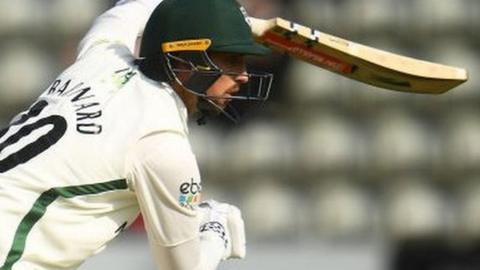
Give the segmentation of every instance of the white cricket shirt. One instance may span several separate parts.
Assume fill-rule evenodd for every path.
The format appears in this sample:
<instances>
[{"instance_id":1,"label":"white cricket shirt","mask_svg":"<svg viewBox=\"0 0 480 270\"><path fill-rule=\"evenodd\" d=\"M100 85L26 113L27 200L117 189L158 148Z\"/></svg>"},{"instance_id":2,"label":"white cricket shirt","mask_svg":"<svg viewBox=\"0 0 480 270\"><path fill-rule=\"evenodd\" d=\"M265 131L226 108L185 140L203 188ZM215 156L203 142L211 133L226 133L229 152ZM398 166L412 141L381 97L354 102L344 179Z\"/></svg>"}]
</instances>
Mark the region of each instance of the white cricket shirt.
<instances>
[{"instance_id":1,"label":"white cricket shirt","mask_svg":"<svg viewBox=\"0 0 480 270\"><path fill-rule=\"evenodd\" d=\"M141 209L144 216L148 235L158 263L166 265L164 269L183 269L199 262L201 256L192 251L189 261L182 262L162 251L186 243L190 248L199 249L198 235L199 219L188 206L200 200L201 183L196 161L188 142L187 111L183 103L169 85L153 81L142 75L134 64L133 50L135 41L153 9L160 1L132 0L119 2L116 7L100 16L81 44L77 61L57 78L28 110L18 115L5 130L0 131L0 270L43 269L75 269L87 258L105 248L106 244L134 221Z\"/></svg>"}]
</instances>

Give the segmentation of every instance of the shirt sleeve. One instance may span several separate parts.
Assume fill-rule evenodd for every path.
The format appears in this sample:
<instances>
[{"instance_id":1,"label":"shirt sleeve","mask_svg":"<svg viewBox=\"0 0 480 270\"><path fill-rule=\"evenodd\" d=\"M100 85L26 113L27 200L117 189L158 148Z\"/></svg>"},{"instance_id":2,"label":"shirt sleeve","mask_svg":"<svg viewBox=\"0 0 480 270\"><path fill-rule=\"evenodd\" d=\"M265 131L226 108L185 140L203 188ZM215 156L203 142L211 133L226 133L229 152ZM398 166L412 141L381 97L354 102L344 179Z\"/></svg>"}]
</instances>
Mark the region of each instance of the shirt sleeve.
<instances>
[{"instance_id":1,"label":"shirt sleeve","mask_svg":"<svg viewBox=\"0 0 480 270\"><path fill-rule=\"evenodd\" d=\"M152 250L159 269L165 270L170 269L182 270L203 269L214 270L223 255L224 246L220 238L201 239L199 232L201 218L191 206L200 201L201 183L198 169L195 157L192 152L189 142L185 135L175 132L160 132L143 138L135 145L127 159L128 178L137 196Z\"/></svg>"},{"instance_id":2,"label":"shirt sleeve","mask_svg":"<svg viewBox=\"0 0 480 270\"><path fill-rule=\"evenodd\" d=\"M78 50L77 59L82 57L89 49L99 44L112 43L122 44L128 47L133 54L135 49L135 45L138 37L140 37L151 14L162 0L120 0L114 7L108 10L97 18L90 29L80 43Z\"/></svg>"}]
</instances>

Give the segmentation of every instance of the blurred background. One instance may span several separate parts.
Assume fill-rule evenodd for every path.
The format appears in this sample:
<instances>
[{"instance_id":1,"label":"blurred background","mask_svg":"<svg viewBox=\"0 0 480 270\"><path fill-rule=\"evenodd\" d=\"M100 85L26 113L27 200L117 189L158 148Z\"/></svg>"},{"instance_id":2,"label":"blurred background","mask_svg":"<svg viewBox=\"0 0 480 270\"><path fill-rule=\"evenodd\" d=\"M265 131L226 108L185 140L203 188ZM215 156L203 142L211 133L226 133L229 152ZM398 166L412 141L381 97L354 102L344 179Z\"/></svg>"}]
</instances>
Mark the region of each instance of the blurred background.
<instances>
[{"instance_id":1,"label":"blurred background","mask_svg":"<svg viewBox=\"0 0 480 270\"><path fill-rule=\"evenodd\" d=\"M336 269L349 270L480 269L480 106L479 53L480 0L242 0L251 15L264 18L281 16L316 29L375 47L428 60L468 68L471 77L469 82L441 96L412 95L383 90L349 80L307 64L276 54L266 59L251 59L252 69L273 71L275 75L272 98L238 126L219 119L201 127L191 124L192 141L202 172L205 197L237 204L242 208L247 227L248 257L245 261L223 263L219 269ZM0 125L6 125L11 117L28 106L54 79L57 74L74 61L76 46L96 16L111 6L114 1L88 0L2 0L0 4ZM84 265L83 270L104 268L129 269L154 269L140 219L130 230L113 243L109 249Z\"/></svg>"}]
</instances>

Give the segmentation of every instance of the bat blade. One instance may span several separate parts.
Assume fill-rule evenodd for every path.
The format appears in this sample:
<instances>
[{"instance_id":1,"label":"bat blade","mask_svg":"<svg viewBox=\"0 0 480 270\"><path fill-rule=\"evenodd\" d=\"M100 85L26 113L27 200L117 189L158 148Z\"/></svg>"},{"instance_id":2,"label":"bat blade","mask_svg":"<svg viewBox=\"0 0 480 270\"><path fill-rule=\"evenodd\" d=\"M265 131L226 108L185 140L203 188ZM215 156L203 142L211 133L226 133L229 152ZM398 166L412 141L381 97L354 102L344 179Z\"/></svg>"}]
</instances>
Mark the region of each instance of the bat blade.
<instances>
[{"instance_id":1,"label":"bat blade","mask_svg":"<svg viewBox=\"0 0 480 270\"><path fill-rule=\"evenodd\" d=\"M289 54L294 57L339 74L364 83L387 89L412 93L441 94L467 81L468 75L465 69L429 62L400 55L366 46L337 37L279 18L265 20L250 17L253 35L257 41L277 51Z\"/></svg>"}]
</instances>

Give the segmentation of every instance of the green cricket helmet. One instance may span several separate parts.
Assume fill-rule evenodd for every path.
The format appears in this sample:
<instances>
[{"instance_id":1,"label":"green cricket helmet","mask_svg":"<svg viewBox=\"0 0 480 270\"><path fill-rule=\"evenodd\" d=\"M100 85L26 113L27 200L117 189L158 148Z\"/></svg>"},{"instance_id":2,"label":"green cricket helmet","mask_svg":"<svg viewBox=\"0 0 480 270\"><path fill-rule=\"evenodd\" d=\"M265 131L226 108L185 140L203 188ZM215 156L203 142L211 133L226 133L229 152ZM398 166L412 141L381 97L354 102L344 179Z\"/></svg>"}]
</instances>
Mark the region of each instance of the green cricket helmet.
<instances>
[{"instance_id":1,"label":"green cricket helmet","mask_svg":"<svg viewBox=\"0 0 480 270\"><path fill-rule=\"evenodd\" d=\"M203 115L209 115L222 113L235 122L239 117L239 112L232 105L225 109L218 106L212 101L219 98L208 96L207 91L221 75L235 76L239 75L220 68L209 57L209 52L216 52L246 55L263 55L268 54L270 50L254 41L245 9L234 0L164 0L155 9L146 25L140 50L140 56L144 61L142 70L147 76L153 74L158 76L149 76L159 80L176 82L188 91L200 97L198 107ZM236 95L227 98L234 100L264 101L268 98L273 78L273 74L256 72L243 75L248 77L248 83L241 85L240 90ZM188 78L180 80L179 77Z\"/></svg>"},{"instance_id":2,"label":"green cricket helmet","mask_svg":"<svg viewBox=\"0 0 480 270\"><path fill-rule=\"evenodd\" d=\"M163 0L152 14L146 26L143 36L142 45L140 51L140 57L147 57L163 53L162 48L163 44L169 42L205 39L210 39L212 44L208 47L208 51L219 52L236 53L248 55L263 55L269 53L269 49L257 43L253 39L251 30L245 10L245 9L234 0Z\"/></svg>"}]
</instances>

